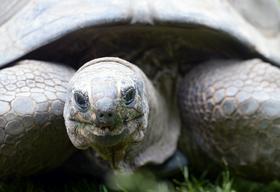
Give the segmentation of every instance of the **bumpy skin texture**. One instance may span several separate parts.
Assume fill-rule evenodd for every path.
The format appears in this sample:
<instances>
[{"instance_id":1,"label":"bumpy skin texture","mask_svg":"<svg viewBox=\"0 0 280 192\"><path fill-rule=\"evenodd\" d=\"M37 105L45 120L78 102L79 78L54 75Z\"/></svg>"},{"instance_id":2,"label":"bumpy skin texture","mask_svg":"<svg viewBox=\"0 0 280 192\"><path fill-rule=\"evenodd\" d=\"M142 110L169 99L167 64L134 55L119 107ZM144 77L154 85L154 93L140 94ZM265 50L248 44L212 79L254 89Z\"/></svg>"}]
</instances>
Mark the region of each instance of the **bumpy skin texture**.
<instances>
[{"instance_id":1,"label":"bumpy skin texture","mask_svg":"<svg viewBox=\"0 0 280 192\"><path fill-rule=\"evenodd\" d=\"M280 165L279 161L280 153L280 89L280 69L260 60L249 60L247 61L217 61L204 64L194 69L186 76L181 85L180 96L180 103L184 124L188 132L192 133L191 138L196 143L198 148L202 149L208 155L219 164L228 166L239 174L246 176L246 177L267 179L280 177Z\"/></svg>"},{"instance_id":2,"label":"bumpy skin texture","mask_svg":"<svg viewBox=\"0 0 280 192\"><path fill-rule=\"evenodd\" d=\"M33 173L55 167L61 164L74 150L67 136L62 115L63 110L67 84L74 72L71 68L55 64L30 60L26 60L18 63L14 66L0 70L0 171L0 176L18 176L29 175Z\"/></svg>"},{"instance_id":3,"label":"bumpy skin texture","mask_svg":"<svg viewBox=\"0 0 280 192\"><path fill-rule=\"evenodd\" d=\"M174 109L174 98L164 94L164 90L156 89L151 82L141 70L136 66L128 62L112 56L93 60L81 67L71 80L69 84L67 97L64 112L65 123L69 137L76 147L82 149L93 148L101 158L108 162L112 168L130 171L142 166L148 163L161 164L175 152L180 130L180 123L179 116L176 109ZM98 122L99 116L101 109L104 114L109 111L113 116L118 118L118 123L109 126L103 127ZM82 93L87 97L87 102L89 107L85 110L81 110L75 97L76 92ZM127 88L131 88L135 89L135 95L133 100L129 105L124 104ZM102 102L103 106L98 105Z\"/></svg>"}]
</instances>

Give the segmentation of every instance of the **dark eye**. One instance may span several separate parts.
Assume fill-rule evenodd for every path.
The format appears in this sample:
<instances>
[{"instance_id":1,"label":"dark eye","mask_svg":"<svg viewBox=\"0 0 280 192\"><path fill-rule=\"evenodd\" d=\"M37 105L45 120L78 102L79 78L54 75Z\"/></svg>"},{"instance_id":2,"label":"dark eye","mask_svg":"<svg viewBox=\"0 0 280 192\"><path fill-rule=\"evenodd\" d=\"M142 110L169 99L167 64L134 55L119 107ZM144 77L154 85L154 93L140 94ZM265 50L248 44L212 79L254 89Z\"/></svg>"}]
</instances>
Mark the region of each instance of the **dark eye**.
<instances>
[{"instance_id":1,"label":"dark eye","mask_svg":"<svg viewBox=\"0 0 280 192\"><path fill-rule=\"evenodd\" d=\"M127 105L131 104L134 100L135 99L136 91L133 87L129 87L131 88L126 89L123 94L123 97L126 105Z\"/></svg>"},{"instance_id":2,"label":"dark eye","mask_svg":"<svg viewBox=\"0 0 280 192\"><path fill-rule=\"evenodd\" d=\"M82 93L83 92L78 91L74 93L74 99L77 105L81 111L85 111L87 110L89 106L88 97L87 95Z\"/></svg>"}]
</instances>

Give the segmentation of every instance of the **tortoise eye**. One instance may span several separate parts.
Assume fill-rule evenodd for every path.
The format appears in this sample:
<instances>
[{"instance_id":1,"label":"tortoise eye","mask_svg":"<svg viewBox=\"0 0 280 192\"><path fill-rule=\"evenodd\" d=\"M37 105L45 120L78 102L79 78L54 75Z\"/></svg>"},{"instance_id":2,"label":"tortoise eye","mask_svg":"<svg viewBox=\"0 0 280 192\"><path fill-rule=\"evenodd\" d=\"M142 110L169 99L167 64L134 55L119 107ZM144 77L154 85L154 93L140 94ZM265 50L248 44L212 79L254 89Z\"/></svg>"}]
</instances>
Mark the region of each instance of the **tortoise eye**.
<instances>
[{"instance_id":1,"label":"tortoise eye","mask_svg":"<svg viewBox=\"0 0 280 192\"><path fill-rule=\"evenodd\" d=\"M74 99L76 103L76 104L81 111L84 112L88 109L89 105L88 96L85 94L79 91L76 91L74 94Z\"/></svg>"},{"instance_id":2,"label":"tortoise eye","mask_svg":"<svg viewBox=\"0 0 280 192\"><path fill-rule=\"evenodd\" d=\"M124 101L126 105L127 105L131 104L134 100L135 99L136 91L133 87L130 87L124 91L123 96Z\"/></svg>"}]
</instances>

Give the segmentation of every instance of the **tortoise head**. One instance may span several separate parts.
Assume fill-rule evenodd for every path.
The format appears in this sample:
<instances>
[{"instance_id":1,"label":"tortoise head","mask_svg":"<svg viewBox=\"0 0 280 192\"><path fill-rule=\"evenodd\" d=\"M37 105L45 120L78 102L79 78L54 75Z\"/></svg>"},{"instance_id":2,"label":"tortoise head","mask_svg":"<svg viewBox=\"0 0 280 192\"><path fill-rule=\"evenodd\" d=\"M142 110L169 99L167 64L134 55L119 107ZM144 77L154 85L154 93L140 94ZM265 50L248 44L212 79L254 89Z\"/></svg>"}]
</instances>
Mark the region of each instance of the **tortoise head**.
<instances>
[{"instance_id":1,"label":"tortoise head","mask_svg":"<svg viewBox=\"0 0 280 192\"><path fill-rule=\"evenodd\" d=\"M143 139L148 122L149 107L145 89L145 83L138 68L123 60L116 58L103 58L90 61L78 70L70 82L68 96L65 106L64 113L65 122L68 134L72 142L77 148L84 149L91 147L99 151L104 158L108 160L107 154L111 149L116 150L128 144L137 143Z\"/></svg>"}]
</instances>

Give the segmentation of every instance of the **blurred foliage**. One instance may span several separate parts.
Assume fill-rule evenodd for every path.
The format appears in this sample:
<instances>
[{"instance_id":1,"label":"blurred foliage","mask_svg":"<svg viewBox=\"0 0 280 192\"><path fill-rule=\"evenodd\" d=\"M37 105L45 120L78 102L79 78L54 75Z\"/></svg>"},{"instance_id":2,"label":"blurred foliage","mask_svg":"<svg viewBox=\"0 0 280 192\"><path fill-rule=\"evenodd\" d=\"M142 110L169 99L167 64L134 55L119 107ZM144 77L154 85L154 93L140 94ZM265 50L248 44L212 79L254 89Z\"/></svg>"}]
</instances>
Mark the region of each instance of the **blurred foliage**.
<instances>
[{"instance_id":1,"label":"blurred foliage","mask_svg":"<svg viewBox=\"0 0 280 192\"><path fill-rule=\"evenodd\" d=\"M273 181L269 183L261 183L250 181L240 178L231 176L229 171L225 171L216 178L214 180L206 178L204 174L200 177L195 177L190 175L188 169L184 167L183 173L181 178L172 179L166 180L159 180L152 174L148 172L135 173L131 175L118 174L110 178L108 184L108 189L115 191L128 192L155 192L159 191L163 192L167 191L174 192L280 192L280 181Z\"/></svg>"},{"instance_id":2,"label":"blurred foliage","mask_svg":"<svg viewBox=\"0 0 280 192\"><path fill-rule=\"evenodd\" d=\"M109 189L116 191L129 192L150 192L159 191L163 192L174 191L174 188L172 184L168 181L161 181L157 180L155 176L152 173L148 172L137 172L133 174L116 173L113 177L112 175L108 180L108 185Z\"/></svg>"},{"instance_id":3,"label":"blurred foliage","mask_svg":"<svg viewBox=\"0 0 280 192\"><path fill-rule=\"evenodd\" d=\"M199 177L195 177L190 174L187 168L184 168L181 175L179 177L166 179L160 179L156 177L150 172L146 171L136 172L132 174L117 173L108 177L106 184L95 180L92 178L83 178L77 177L70 179L65 179L62 175L48 178L33 178L18 180L14 179L0 182L0 192L55 192L130 192L203 192L276 192L280 191L280 181L273 181L269 183L261 183L245 180L241 178L231 176L229 172L225 171L216 178L214 179L210 179L203 175Z\"/></svg>"}]
</instances>

